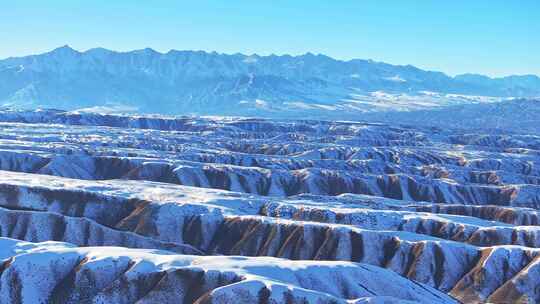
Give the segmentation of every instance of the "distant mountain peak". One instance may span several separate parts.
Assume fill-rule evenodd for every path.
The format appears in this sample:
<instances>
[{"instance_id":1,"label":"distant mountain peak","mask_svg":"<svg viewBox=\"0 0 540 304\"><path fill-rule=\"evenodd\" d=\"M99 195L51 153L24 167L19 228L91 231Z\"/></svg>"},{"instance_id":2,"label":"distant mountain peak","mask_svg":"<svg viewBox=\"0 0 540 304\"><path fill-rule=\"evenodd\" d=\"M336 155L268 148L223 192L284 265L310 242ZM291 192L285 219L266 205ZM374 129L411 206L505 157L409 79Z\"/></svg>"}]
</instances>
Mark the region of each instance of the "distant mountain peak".
<instances>
[{"instance_id":1,"label":"distant mountain peak","mask_svg":"<svg viewBox=\"0 0 540 304\"><path fill-rule=\"evenodd\" d=\"M57 53L62 54L71 53L75 53L79 54L80 52L72 48L68 45L66 44L51 51L50 53Z\"/></svg>"},{"instance_id":2,"label":"distant mountain peak","mask_svg":"<svg viewBox=\"0 0 540 304\"><path fill-rule=\"evenodd\" d=\"M161 53L149 47L147 47L142 49L131 51L131 53L146 54L161 54Z\"/></svg>"},{"instance_id":3,"label":"distant mountain peak","mask_svg":"<svg viewBox=\"0 0 540 304\"><path fill-rule=\"evenodd\" d=\"M124 52L116 52L101 47L80 52L66 45L44 54L0 60L0 104L19 105L33 104L68 109L99 106L124 105L154 112L158 111L193 112L203 113L209 109L213 111L225 110L252 103L259 106L264 103L268 109L280 109L285 102L308 108L315 104L325 109L332 105L345 101L357 100L359 95L368 96L375 91L396 94L422 95L426 91L435 92L441 96L448 94L507 97L540 97L540 79L536 76L514 76L502 78L491 78L474 74L451 77L443 73L423 70L411 65L395 65L369 60L356 59L345 61L332 58L322 54L307 53L302 55L260 55L228 54L200 51L171 51L162 53L150 48Z\"/></svg>"}]
</instances>

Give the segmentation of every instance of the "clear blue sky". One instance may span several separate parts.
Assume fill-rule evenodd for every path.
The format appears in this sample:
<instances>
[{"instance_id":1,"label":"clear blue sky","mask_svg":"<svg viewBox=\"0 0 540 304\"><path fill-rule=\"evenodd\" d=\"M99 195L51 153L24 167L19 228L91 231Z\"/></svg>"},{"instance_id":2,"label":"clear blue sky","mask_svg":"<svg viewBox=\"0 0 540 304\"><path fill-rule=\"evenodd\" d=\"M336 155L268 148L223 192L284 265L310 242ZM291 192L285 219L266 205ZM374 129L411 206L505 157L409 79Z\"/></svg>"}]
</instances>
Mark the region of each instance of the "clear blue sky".
<instances>
[{"instance_id":1,"label":"clear blue sky","mask_svg":"<svg viewBox=\"0 0 540 304\"><path fill-rule=\"evenodd\" d=\"M197 49L230 53L284 54L321 53L340 59L363 58L397 64L412 64L422 68L446 72L452 75L467 72L476 72L494 76L513 74L540 74L540 0L394 0L337 0L333 1L277 0L272 1L252 0L231 1L223 0L208 1L126 0L68 0L62 1L22 0L18 1L2 1L0 12L0 58L39 53L67 44L78 50L101 47L122 51L150 47L160 51L172 49Z\"/></svg>"}]
</instances>

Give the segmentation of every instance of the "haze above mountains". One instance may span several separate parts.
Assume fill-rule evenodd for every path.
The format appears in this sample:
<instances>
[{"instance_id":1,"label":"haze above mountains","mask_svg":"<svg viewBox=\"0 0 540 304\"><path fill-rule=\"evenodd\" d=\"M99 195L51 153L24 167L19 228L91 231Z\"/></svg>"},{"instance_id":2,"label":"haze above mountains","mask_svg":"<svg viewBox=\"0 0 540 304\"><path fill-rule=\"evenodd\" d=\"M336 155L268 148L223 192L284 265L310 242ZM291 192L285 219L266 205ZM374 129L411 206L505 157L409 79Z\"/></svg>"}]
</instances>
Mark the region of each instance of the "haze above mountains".
<instances>
[{"instance_id":1,"label":"haze above mountains","mask_svg":"<svg viewBox=\"0 0 540 304\"><path fill-rule=\"evenodd\" d=\"M358 59L347 61L337 60L327 56L308 53L300 56L266 56L235 54L231 55L198 51L172 51L161 53L148 49L125 52L117 52L101 48L80 52L64 45L48 53L0 60L0 105L20 108L51 107L70 110L91 107L117 107L145 112L176 114L239 114L323 112L349 110L355 112L370 112L382 110L414 110L473 101L491 101L511 97L527 98L540 96L540 77L532 75L492 78L475 74L466 74L452 77L440 72L426 71L410 65L403 66Z\"/></svg>"}]
</instances>

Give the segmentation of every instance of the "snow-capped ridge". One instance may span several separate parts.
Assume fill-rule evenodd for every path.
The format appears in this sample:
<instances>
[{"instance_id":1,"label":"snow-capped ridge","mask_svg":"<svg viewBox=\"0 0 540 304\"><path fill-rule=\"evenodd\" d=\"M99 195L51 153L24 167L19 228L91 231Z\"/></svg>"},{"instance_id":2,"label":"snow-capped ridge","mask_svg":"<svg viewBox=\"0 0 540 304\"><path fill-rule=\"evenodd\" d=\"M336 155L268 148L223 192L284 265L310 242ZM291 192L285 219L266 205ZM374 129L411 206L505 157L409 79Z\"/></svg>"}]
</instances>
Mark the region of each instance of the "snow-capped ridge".
<instances>
[{"instance_id":1,"label":"snow-capped ridge","mask_svg":"<svg viewBox=\"0 0 540 304\"><path fill-rule=\"evenodd\" d=\"M0 60L0 81L5 84L0 94L0 104L24 107L28 105L69 109L120 104L137 108L142 111L180 114L193 113L212 115L219 113L235 115L248 115L266 112L257 107L237 107L239 101L265 100L273 105L270 115L287 115L289 109L281 110L286 103L316 104L321 117L329 107L338 111L358 113L369 111L371 106L343 103L355 94L368 95L373 92L382 91L398 96L402 94L416 95L423 90L447 94L489 96L502 98L540 96L540 78L531 75L496 78L466 75L452 77L440 72L425 71L410 65L395 65L367 60L354 59L345 61L332 58L322 54L309 53L293 56L289 55L225 54L216 52L171 50L164 53L148 48L132 51L118 52L100 48L79 52L68 46L64 46L47 53L22 57L16 57ZM302 112L292 111L296 117L301 117Z\"/></svg>"}]
</instances>

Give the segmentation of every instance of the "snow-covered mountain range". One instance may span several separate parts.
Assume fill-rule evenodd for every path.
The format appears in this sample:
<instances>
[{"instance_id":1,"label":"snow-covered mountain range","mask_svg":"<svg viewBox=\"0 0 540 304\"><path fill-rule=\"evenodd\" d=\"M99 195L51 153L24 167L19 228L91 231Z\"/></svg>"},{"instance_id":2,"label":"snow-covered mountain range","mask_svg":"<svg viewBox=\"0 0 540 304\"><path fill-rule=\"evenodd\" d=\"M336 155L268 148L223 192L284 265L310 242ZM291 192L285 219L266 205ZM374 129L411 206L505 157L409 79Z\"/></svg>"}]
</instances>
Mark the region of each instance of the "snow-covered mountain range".
<instances>
[{"instance_id":1,"label":"snow-covered mountain range","mask_svg":"<svg viewBox=\"0 0 540 304\"><path fill-rule=\"evenodd\" d=\"M266 56L235 54L231 55L198 51L172 51L161 53L148 49L125 52L117 52L101 48L81 52L65 46L44 54L0 60L0 104L15 107L55 107L69 110L90 107L117 107L127 110L131 109L145 112L211 114L257 114L319 112L341 112L346 111L358 113L385 110L413 110L436 107L442 105L484 101L495 101L511 97L540 97L540 78L533 75L493 78L472 74L451 77L443 73L422 70L411 65L401 66L366 60L341 61L322 55L307 54L298 56Z\"/></svg>"}]
</instances>

